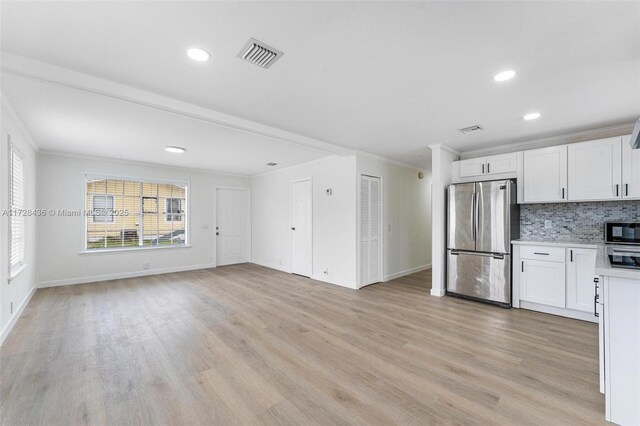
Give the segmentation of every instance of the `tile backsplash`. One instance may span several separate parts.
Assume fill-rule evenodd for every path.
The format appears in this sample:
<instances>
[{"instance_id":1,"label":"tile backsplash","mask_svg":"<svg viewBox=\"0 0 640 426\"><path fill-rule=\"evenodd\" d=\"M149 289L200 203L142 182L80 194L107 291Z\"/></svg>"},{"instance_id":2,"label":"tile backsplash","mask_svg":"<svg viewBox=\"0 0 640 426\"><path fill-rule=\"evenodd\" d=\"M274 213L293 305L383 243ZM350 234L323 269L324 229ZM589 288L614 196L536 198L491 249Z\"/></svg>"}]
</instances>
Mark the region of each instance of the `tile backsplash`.
<instances>
[{"instance_id":1,"label":"tile backsplash","mask_svg":"<svg viewBox=\"0 0 640 426\"><path fill-rule=\"evenodd\" d=\"M609 221L640 221L640 201L615 201L609 202L560 203L556 204L520 204L520 230L522 239L538 239L543 241L562 240L591 241L603 241L603 223ZM545 220L552 220L552 228L545 228Z\"/></svg>"}]
</instances>

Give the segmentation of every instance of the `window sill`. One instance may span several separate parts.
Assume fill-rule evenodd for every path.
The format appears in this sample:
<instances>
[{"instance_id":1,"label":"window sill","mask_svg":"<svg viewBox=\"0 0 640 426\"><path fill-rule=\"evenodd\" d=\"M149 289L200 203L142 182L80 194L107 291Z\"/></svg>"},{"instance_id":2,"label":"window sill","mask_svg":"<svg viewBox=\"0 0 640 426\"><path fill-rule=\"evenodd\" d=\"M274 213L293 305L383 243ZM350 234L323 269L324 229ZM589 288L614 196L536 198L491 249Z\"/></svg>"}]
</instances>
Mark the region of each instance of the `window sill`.
<instances>
[{"instance_id":1,"label":"window sill","mask_svg":"<svg viewBox=\"0 0 640 426\"><path fill-rule=\"evenodd\" d=\"M8 280L10 281L14 279L22 272L26 269L28 265L26 264L22 264L21 266L14 268L16 269L11 270L9 275Z\"/></svg>"},{"instance_id":2,"label":"window sill","mask_svg":"<svg viewBox=\"0 0 640 426\"><path fill-rule=\"evenodd\" d=\"M187 249L193 247L190 245L175 245L173 246L149 246L137 247L121 248L101 249L97 249L83 250L78 253L81 255L106 254L114 253L133 252L145 251Z\"/></svg>"}]
</instances>

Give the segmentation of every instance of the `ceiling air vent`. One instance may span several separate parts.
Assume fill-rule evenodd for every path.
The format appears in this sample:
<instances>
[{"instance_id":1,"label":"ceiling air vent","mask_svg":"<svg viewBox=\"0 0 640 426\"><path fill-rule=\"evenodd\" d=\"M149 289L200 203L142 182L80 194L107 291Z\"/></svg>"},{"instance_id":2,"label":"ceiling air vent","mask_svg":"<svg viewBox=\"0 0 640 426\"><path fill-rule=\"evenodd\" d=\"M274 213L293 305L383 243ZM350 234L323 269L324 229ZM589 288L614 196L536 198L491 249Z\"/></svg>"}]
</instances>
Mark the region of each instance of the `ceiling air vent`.
<instances>
[{"instance_id":1,"label":"ceiling air vent","mask_svg":"<svg viewBox=\"0 0 640 426\"><path fill-rule=\"evenodd\" d=\"M468 127L457 129L462 133L467 134L484 130L480 125L473 125Z\"/></svg>"},{"instance_id":2,"label":"ceiling air vent","mask_svg":"<svg viewBox=\"0 0 640 426\"><path fill-rule=\"evenodd\" d=\"M237 56L242 59L247 61L260 67L266 69L272 66L283 54L283 53L255 39L251 38L241 50Z\"/></svg>"},{"instance_id":3,"label":"ceiling air vent","mask_svg":"<svg viewBox=\"0 0 640 426\"><path fill-rule=\"evenodd\" d=\"M272 167L277 165L279 163L272 162L270 162L265 165L270 166Z\"/></svg>"}]
</instances>

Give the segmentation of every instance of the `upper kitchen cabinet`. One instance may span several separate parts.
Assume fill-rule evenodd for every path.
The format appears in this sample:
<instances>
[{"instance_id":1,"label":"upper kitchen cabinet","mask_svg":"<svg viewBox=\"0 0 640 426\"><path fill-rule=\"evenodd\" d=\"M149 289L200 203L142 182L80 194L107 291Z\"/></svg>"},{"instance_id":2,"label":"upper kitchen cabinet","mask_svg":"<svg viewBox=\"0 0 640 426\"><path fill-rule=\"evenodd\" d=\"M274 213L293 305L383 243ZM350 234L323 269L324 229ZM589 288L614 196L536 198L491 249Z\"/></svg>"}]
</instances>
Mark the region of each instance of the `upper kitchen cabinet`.
<instances>
[{"instance_id":1,"label":"upper kitchen cabinet","mask_svg":"<svg viewBox=\"0 0 640 426\"><path fill-rule=\"evenodd\" d=\"M515 172L517 171L517 153L512 153L497 155L486 157L486 168L487 174L491 175L504 173Z\"/></svg>"},{"instance_id":2,"label":"upper kitchen cabinet","mask_svg":"<svg viewBox=\"0 0 640 426\"><path fill-rule=\"evenodd\" d=\"M621 136L604 139L572 144L568 146L568 200L573 201L584 201L617 199L622 196L621 182L622 178L622 155Z\"/></svg>"},{"instance_id":3,"label":"upper kitchen cabinet","mask_svg":"<svg viewBox=\"0 0 640 426\"><path fill-rule=\"evenodd\" d=\"M523 202L528 203L561 202L567 200L567 145L525 151L523 158Z\"/></svg>"},{"instance_id":4,"label":"upper kitchen cabinet","mask_svg":"<svg viewBox=\"0 0 640 426\"><path fill-rule=\"evenodd\" d=\"M480 157L482 158L477 158L459 161L460 173L460 177L466 177L481 176L485 174L486 162L486 157Z\"/></svg>"},{"instance_id":5,"label":"upper kitchen cabinet","mask_svg":"<svg viewBox=\"0 0 640 426\"><path fill-rule=\"evenodd\" d=\"M633 150L630 146L630 135L622 137L622 171L623 175L622 180L622 197L630 199L640 199L640 149Z\"/></svg>"},{"instance_id":6,"label":"upper kitchen cabinet","mask_svg":"<svg viewBox=\"0 0 640 426\"><path fill-rule=\"evenodd\" d=\"M506 173L515 173L517 170L517 153L512 153L489 156L464 160L459 161L459 177L462 178L490 176Z\"/></svg>"}]
</instances>

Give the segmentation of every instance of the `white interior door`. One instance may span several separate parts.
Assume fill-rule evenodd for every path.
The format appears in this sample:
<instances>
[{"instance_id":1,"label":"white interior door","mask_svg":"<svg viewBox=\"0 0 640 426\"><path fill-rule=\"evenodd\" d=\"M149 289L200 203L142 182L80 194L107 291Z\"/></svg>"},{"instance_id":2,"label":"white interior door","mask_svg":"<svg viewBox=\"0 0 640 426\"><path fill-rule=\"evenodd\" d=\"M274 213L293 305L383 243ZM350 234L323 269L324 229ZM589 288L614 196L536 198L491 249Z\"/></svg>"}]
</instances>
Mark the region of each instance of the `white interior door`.
<instances>
[{"instance_id":1,"label":"white interior door","mask_svg":"<svg viewBox=\"0 0 640 426\"><path fill-rule=\"evenodd\" d=\"M217 266L249 262L250 239L249 228L249 191L245 190L225 189L216 189L216 227L217 249Z\"/></svg>"},{"instance_id":2,"label":"white interior door","mask_svg":"<svg viewBox=\"0 0 640 426\"><path fill-rule=\"evenodd\" d=\"M360 186L360 282L361 286L367 285L380 282L382 273L381 270L380 253L380 225L381 221L380 202L381 197L380 178L365 175L361 175Z\"/></svg>"},{"instance_id":3,"label":"white interior door","mask_svg":"<svg viewBox=\"0 0 640 426\"><path fill-rule=\"evenodd\" d=\"M292 200L291 233L292 237L292 272L299 275L311 277L312 273L312 184L311 179L292 183L292 192L291 194Z\"/></svg>"}]
</instances>

